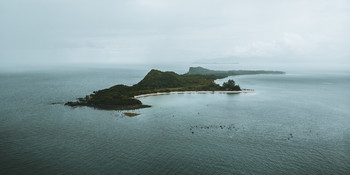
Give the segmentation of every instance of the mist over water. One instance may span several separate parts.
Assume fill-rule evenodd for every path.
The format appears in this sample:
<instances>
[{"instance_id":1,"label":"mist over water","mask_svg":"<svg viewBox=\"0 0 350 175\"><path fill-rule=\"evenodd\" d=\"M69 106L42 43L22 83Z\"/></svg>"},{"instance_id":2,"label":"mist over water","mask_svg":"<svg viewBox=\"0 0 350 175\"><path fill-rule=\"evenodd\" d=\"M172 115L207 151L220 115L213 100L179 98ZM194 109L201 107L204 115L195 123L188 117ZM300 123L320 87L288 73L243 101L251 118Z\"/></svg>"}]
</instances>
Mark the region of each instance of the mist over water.
<instances>
[{"instance_id":1,"label":"mist over water","mask_svg":"<svg viewBox=\"0 0 350 175\"><path fill-rule=\"evenodd\" d=\"M199 65L207 68L220 70L243 69L279 70L288 72L284 75L252 75L229 77L223 80L217 80L218 84L233 78L242 88L255 89L254 93L228 95L224 94L176 94L141 98L142 102L153 107L131 111L142 114L135 117L125 117L121 111L106 111L85 107L71 108L61 104L91 93L96 90L107 88L116 84L132 85L141 80L150 68L174 71L178 73L185 73L189 65L163 65L106 67L94 68L88 66L77 68L59 68L55 70L45 70L32 72L0 73L0 80L0 106L0 174L348 174L350 170L350 101L350 96L347 92L350 87L350 74L346 66L338 66L331 70L296 67L280 68L276 65L260 64L242 64L235 65Z\"/></svg>"}]
</instances>

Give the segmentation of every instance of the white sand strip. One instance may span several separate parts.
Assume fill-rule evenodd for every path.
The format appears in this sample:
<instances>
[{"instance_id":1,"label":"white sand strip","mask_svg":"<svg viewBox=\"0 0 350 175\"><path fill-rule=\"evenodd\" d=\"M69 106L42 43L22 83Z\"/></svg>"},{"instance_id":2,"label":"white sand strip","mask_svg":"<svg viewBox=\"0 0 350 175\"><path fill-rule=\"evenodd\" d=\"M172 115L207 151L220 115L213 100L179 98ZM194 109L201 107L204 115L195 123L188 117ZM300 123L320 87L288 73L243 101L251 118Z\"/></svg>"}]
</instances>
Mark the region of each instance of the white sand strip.
<instances>
[{"instance_id":1,"label":"white sand strip","mask_svg":"<svg viewBox=\"0 0 350 175\"><path fill-rule=\"evenodd\" d=\"M141 98L151 96L165 95L176 94L213 94L217 93L222 94L231 94L248 93L252 93L255 91L251 90L243 90L239 91L182 91L164 92L159 92L155 93L145 94L134 96L134 98Z\"/></svg>"}]
</instances>

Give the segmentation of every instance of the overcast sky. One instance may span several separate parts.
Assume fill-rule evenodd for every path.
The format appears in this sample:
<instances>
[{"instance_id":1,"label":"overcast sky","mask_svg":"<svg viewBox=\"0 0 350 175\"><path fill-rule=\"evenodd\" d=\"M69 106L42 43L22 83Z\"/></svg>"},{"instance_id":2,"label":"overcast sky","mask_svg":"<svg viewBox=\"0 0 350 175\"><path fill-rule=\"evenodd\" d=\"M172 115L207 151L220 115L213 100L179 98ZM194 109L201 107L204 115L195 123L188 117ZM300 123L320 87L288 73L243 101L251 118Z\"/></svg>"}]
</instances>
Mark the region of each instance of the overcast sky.
<instances>
[{"instance_id":1,"label":"overcast sky","mask_svg":"<svg viewBox=\"0 0 350 175\"><path fill-rule=\"evenodd\" d=\"M287 62L295 61L300 62L349 62L350 54L350 1L344 0L214 0L109 0L0 0L0 59L2 67L9 67L17 65L69 63L130 63L159 62L163 63L182 62L188 63L200 60L223 58L237 62L247 59L256 61Z\"/></svg>"}]
</instances>

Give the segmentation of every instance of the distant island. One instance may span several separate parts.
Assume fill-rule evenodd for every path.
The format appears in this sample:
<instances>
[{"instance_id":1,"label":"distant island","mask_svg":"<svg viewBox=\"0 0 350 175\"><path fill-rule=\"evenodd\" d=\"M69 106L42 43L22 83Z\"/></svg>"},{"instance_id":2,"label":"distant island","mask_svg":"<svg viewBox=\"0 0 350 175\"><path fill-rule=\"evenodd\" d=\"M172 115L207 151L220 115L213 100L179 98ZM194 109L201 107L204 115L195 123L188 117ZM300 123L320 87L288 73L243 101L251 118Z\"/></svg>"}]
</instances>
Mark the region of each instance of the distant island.
<instances>
[{"instance_id":1,"label":"distant island","mask_svg":"<svg viewBox=\"0 0 350 175\"><path fill-rule=\"evenodd\" d=\"M68 102L64 104L66 105L74 107L77 106L87 106L99 109L112 110L129 110L150 107L152 106L142 104L142 102L134 97L141 97L146 94L163 93L193 91L209 91L213 92L217 91L226 92L242 92L240 86L235 84L234 80L229 80L221 86L215 83L214 80L224 78L235 75L260 74L282 74L285 72L277 71L269 71L255 70L257 71L245 70L219 71L211 70L200 67L191 67L187 73L180 75L174 72L167 71L165 72L153 69L138 83L132 86L128 86L120 84L103 90L95 91L91 94L83 98L79 98L74 102Z\"/></svg>"},{"instance_id":2,"label":"distant island","mask_svg":"<svg viewBox=\"0 0 350 175\"><path fill-rule=\"evenodd\" d=\"M219 78L217 79L225 78L229 76L244 75L263 74L285 74L285 72L279 71L274 71L256 70L235 70L223 71L211 70L201 67L190 67L188 73L185 74L190 75L214 75Z\"/></svg>"}]
</instances>

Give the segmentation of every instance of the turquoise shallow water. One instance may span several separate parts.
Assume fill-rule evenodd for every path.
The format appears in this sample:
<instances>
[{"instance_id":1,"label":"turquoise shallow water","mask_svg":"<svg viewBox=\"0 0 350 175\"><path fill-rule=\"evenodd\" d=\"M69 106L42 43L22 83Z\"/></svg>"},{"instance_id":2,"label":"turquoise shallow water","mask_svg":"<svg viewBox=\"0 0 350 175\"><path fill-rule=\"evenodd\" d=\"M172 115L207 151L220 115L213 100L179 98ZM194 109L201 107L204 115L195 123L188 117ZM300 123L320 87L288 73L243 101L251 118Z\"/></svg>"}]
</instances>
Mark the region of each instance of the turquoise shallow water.
<instances>
[{"instance_id":1,"label":"turquoise shallow water","mask_svg":"<svg viewBox=\"0 0 350 175\"><path fill-rule=\"evenodd\" d=\"M142 102L154 106L151 108L135 110L142 115L132 118L126 117L119 111L103 111L85 107L73 108L58 104L52 105L51 102L65 102L90 93L95 90L102 89L120 83L131 85L141 80L148 70L144 69L85 69L81 70L31 72L27 73L1 73L0 78L0 106L0 174L350 174L350 92L350 74L346 72L328 73L288 73L284 75L255 75L231 77L243 88L255 89L255 93L239 94L180 94L156 96L141 98ZM219 84L225 80L218 80Z\"/></svg>"}]
</instances>

